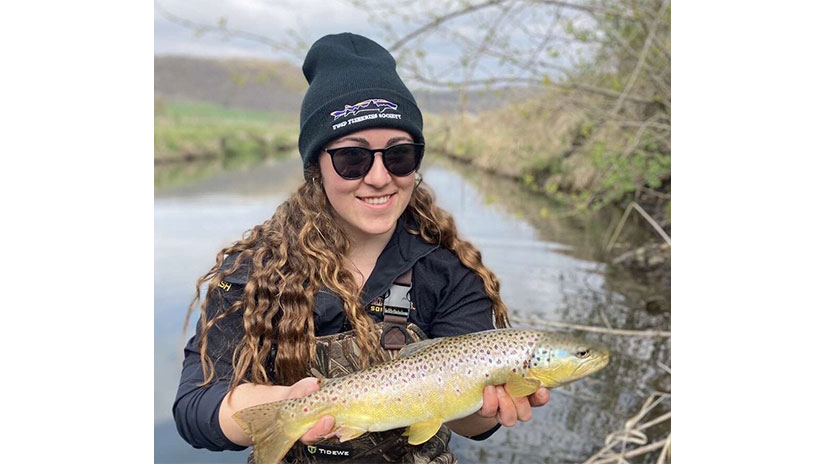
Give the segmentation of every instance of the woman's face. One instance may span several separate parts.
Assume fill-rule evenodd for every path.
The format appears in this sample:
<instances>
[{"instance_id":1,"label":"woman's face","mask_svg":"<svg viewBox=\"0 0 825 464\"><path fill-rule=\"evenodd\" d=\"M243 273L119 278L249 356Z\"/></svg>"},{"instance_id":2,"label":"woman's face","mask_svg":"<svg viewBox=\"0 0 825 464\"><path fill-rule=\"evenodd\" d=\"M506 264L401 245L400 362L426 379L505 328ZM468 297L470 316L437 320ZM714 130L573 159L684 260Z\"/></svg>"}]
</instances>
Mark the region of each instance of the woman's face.
<instances>
[{"instance_id":1,"label":"woman's face","mask_svg":"<svg viewBox=\"0 0 825 464\"><path fill-rule=\"evenodd\" d=\"M404 176L396 176L388 172L383 162L383 152L376 153L374 161L369 171L362 179L348 180L340 177L333 167L330 154L322 150L319 161L323 185L327 196L337 216L341 220L350 239L357 241L370 238L379 235L392 234L397 220L408 205L415 184L414 173ZM362 147L376 149L386 148L403 143L413 143L412 137L406 131L387 128L374 128L352 133L338 139L327 145L324 150L343 147Z\"/></svg>"}]
</instances>

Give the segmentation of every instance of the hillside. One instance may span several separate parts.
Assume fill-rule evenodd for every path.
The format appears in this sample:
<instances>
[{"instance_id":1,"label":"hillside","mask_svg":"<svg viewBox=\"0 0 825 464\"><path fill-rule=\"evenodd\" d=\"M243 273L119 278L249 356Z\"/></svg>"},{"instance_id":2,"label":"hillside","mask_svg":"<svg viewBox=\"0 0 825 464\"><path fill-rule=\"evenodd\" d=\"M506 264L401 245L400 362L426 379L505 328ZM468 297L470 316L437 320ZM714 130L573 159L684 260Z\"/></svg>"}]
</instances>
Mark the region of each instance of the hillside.
<instances>
[{"instance_id":1,"label":"hillside","mask_svg":"<svg viewBox=\"0 0 825 464\"><path fill-rule=\"evenodd\" d=\"M162 99L200 101L212 103L225 107L264 111L289 113L299 111L306 84L300 69L288 63L272 61L245 59L213 59L177 56L156 56L154 73L155 77L155 96Z\"/></svg>"},{"instance_id":2,"label":"hillside","mask_svg":"<svg viewBox=\"0 0 825 464\"><path fill-rule=\"evenodd\" d=\"M297 114L300 110L301 100L306 89L306 83L300 68L290 63L274 61L246 59L221 59L179 56L155 56L155 96L163 100L181 100L209 102L223 107ZM451 113L460 110L459 95L455 92L417 90L411 89L423 111L434 113ZM495 108L510 100L513 93L476 91L465 94L465 111L476 112ZM528 92L520 92L522 98L527 98Z\"/></svg>"}]
</instances>

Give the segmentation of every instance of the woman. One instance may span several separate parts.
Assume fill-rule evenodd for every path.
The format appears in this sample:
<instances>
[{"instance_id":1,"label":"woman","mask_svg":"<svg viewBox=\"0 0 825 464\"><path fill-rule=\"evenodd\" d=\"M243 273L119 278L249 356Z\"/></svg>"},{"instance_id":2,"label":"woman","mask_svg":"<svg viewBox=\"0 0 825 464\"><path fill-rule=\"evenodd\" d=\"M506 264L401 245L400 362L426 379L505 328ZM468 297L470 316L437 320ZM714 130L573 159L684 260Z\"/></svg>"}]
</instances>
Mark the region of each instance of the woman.
<instances>
[{"instance_id":1,"label":"woman","mask_svg":"<svg viewBox=\"0 0 825 464\"><path fill-rule=\"evenodd\" d=\"M433 195L420 182L419 167L425 150L421 114L413 97L397 75L393 58L384 48L367 38L347 33L323 37L310 48L302 70L310 84L302 105L299 144L306 182L264 223L253 228L245 237L218 253L215 266L197 282L209 284L196 334L187 345L174 413L179 432L194 447L241 450L252 442L231 416L237 411L258 404L303 396L319 388L317 377L338 376L393 357L401 345L427 337L449 336L507 326L507 309L500 299L498 279L482 264L479 251L458 236L451 216L433 204ZM322 460L311 453L325 445L357 461L454 462L454 457L447 448L450 431L479 440L488 437L500 426L531 419L531 407L546 404L550 395L544 387L528 398L512 399L501 386L485 389L483 407L475 414L448 424L430 441L417 447L406 445L400 430L368 434L344 444L323 437L334 430L334 418L327 416L303 436L287 457L298 462ZM198 289L190 314L201 294Z\"/></svg>"}]
</instances>

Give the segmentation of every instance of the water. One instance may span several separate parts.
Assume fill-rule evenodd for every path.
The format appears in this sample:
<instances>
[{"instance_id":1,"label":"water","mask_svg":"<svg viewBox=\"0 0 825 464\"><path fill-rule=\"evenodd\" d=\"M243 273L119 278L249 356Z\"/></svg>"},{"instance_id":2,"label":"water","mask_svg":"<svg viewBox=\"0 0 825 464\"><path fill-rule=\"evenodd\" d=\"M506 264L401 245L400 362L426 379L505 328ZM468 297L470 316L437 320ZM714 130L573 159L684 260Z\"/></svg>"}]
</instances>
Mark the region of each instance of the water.
<instances>
[{"instance_id":1,"label":"water","mask_svg":"<svg viewBox=\"0 0 825 464\"><path fill-rule=\"evenodd\" d=\"M609 324L615 328L670 330L670 298L668 286L659 279L643 279L606 266L602 245L617 217L616 211L585 218L569 213L511 183L455 166L432 163L423 171L424 181L434 189L439 205L453 214L461 233L481 250L485 264L495 272L502 284L502 297L514 317L536 317L547 320L598 326ZM178 436L170 413L178 381L182 356L180 328L198 276L212 266L216 251L238 238L247 229L271 216L275 207L294 190L301 178L298 160L273 162L246 172L228 172L178 188L157 191L155 205L155 462L245 462L247 452L212 452L193 449ZM670 390L669 376L658 364L670 365L670 338L623 337L604 334L585 335L612 348L612 363L597 375L553 391L549 404L534 410L531 422L500 430L485 442L475 442L453 434L451 446L463 463L563 463L583 461L603 446L606 435L616 430L637 411L652 390ZM669 431L669 422L649 429L649 443L664 437ZM637 225L623 233L623 240L631 241L647 233Z\"/></svg>"}]
</instances>

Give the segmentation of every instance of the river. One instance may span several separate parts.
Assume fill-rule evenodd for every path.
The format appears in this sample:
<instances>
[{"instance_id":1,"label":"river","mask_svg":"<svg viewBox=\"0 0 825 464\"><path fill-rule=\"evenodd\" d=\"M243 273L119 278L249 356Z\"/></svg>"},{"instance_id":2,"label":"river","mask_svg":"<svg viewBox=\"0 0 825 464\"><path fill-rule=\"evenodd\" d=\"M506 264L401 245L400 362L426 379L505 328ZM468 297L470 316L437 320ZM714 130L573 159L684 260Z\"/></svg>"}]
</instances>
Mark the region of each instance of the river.
<instances>
[{"instance_id":1,"label":"river","mask_svg":"<svg viewBox=\"0 0 825 464\"><path fill-rule=\"evenodd\" d=\"M621 212L607 211L594 215L575 214L515 184L431 157L423 171L424 182L435 191L438 204L454 216L461 234L480 249L485 264L499 277L503 299L515 317L624 329L670 331L670 280L635 275L608 265L602 245ZM179 378L182 349L181 329L186 308L194 293L194 281L213 264L216 251L237 239L246 230L270 217L278 204L297 187L302 175L298 155L285 161L272 161L244 171L221 171L203 179L155 190L155 463L245 462L247 452L212 452L193 449L178 436L170 413ZM571 463L584 461L605 445L605 436L621 428L653 391L670 391L670 338L588 333L583 336L608 346L612 353L611 364L596 375L552 391L549 404L534 410L531 422L501 429L484 442L475 442L454 434L450 445L463 463ZM642 224L630 223L621 236L631 244L649 234ZM646 430L648 444L669 435L670 426L667 420ZM191 321L187 337L195 331ZM650 455L643 462L656 462ZM669 398L662 407L669 409Z\"/></svg>"}]
</instances>

